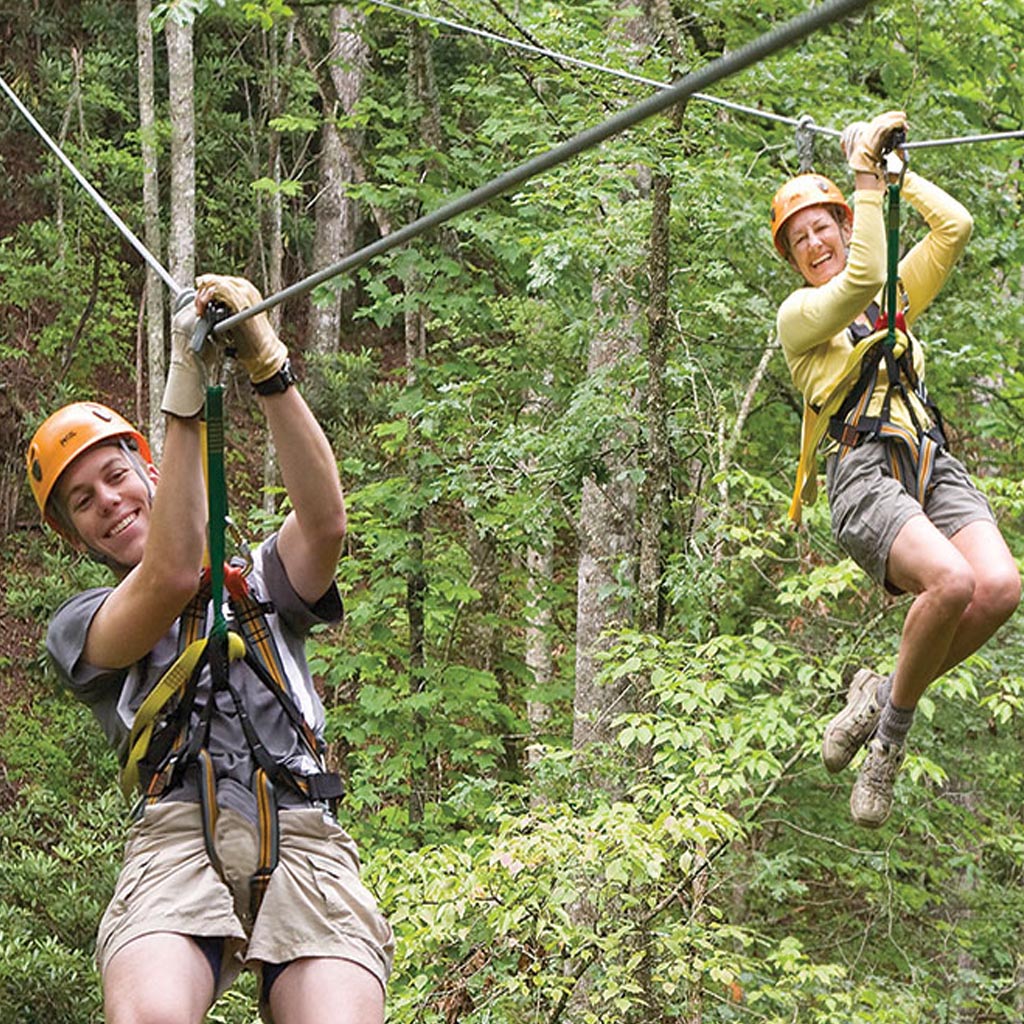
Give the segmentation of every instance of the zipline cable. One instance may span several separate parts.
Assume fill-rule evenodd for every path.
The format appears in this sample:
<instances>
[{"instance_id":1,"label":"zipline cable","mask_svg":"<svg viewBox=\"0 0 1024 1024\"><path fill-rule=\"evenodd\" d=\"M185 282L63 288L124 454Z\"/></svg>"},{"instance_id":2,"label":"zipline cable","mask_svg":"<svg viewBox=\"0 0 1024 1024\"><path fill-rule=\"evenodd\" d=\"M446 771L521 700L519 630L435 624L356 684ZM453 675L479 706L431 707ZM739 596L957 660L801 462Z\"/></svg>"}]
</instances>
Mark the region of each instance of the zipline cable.
<instances>
[{"instance_id":1,"label":"zipline cable","mask_svg":"<svg viewBox=\"0 0 1024 1024\"><path fill-rule=\"evenodd\" d=\"M628 81L662 90L672 89L673 84L584 59L501 35L490 31L410 9L382 0L368 0L374 6L461 32L561 62L606 74ZM693 92L689 98L705 101L739 112L758 116L784 124L795 126L799 124L799 119L767 111L699 92ZM841 133L837 130L812 124L810 129L821 134L839 137ZM324 6L319 0L306 3L292 4L292 6L313 7Z\"/></svg>"},{"instance_id":2,"label":"zipline cable","mask_svg":"<svg viewBox=\"0 0 1024 1024\"><path fill-rule=\"evenodd\" d=\"M395 248L452 218L476 208L531 178L558 165L649 117L691 97L701 88L740 71L817 30L867 6L870 0L827 0L823 4L781 25L737 50L722 56L699 70L688 74L666 89L574 136L565 142L513 168L463 196L391 233L335 263L227 318L212 328L218 333L228 330L252 316L270 309L289 298L302 294L333 277L361 266L376 256Z\"/></svg>"},{"instance_id":3,"label":"zipline cable","mask_svg":"<svg viewBox=\"0 0 1024 1024\"><path fill-rule=\"evenodd\" d=\"M102 211L120 231L137 252L162 279L176 299L185 291L133 233L48 134L11 88L0 74L0 86L14 105Z\"/></svg>"},{"instance_id":4,"label":"zipline cable","mask_svg":"<svg viewBox=\"0 0 1024 1024\"><path fill-rule=\"evenodd\" d=\"M662 90L672 88L669 83L597 63L437 16L403 7L385 0L371 0L373 6L488 40L564 63L595 71ZM842 135L839 130L817 124L812 121L780 114L695 91L690 98L720 106L727 109L803 129L817 134L838 138ZM1012 130L1002 132L906 142L903 148L910 149L969 143L986 142L1024 137L1024 130Z\"/></svg>"},{"instance_id":5,"label":"zipline cable","mask_svg":"<svg viewBox=\"0 0 1024 1024\"><path fill-rule=\"evenodd\" d=\"M903 149L915 149L969 143L997 141L1018 138L1024 138L1024 130L1011 130L1002 132L974 135L968 135L927 140L911 141L904 143Z\"/></svg>"},{"instance_id":6,"label":"zipline cable","mask_svg":"<svg viewBox=\"0 0 1024 1024\"><path fill-rule=\"evenodd\" d=\"M489 192L477 201L469 202L488 186L484 186L457 202L468 205L453 204L413 223L331 267L323 278L317 275L265 300L259 308L255 307L215 328L218 332L295 294L300 294L333 276L358 267L373 257L401 244L422 231L486 201L498 192ZM104 213L170 289L176 300L189 290L180 286L119 217L52 139L1 75L0 86L14 105ZM689 76L674 85L582 59L390 3L385 0L372 0L374 5L516 48L667 91L675 90L694 76ZM841 133L835 129L818 125L806 115L795 118L716 97L695 90L677 98L674 92L667 105L684 98L697 99L739 112L795 127L801 131L839 137ZM978 135L967 135L905 143L904 149L922 148L965 143L985 142L1024 137L1024 129ZM504 191L521 180L506 182L498 191ZM569 146L587 133L582 133L564 145ZM321 6L316 2L298 6ZM723 77L733 71L723 71L718 77ZM843 16L841 11L828 21ZM555 160L546 166L553 166L562 160ZM549 151L548 157L560 150Z\"/></svg>"}]
</instances>

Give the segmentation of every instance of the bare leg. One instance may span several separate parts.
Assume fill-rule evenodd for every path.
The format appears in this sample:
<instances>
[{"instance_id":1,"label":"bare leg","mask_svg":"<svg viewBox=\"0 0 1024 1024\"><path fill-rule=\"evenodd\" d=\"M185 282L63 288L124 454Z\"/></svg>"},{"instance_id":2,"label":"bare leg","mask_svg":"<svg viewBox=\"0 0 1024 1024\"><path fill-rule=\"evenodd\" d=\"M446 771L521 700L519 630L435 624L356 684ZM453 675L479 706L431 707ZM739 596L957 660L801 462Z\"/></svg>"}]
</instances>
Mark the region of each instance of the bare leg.
<instances>
[{"instance_id":1,"label":"bare leg","mask_svg":"<svg viewBox=\"0 0 1024 1024\"><path fill-rule=\"evenodd\" d=\"M898 707L913 708L930 682L978 649L1012 613L1020 600L1020 581L1014 560L996 526L983 520L968 525L949 540L942 536L924 515L912 517L899 532L890 553L888 568L890 579L907 592L918 594L904 623L891 698Z\"/></svg>"},{"instance_id":2,"label":"bare leg","mask_svg":"<svg viewBox=\"0 0 1024 1024\"><path fill-rule=\"evenodd\" d=\"M910 518L897 535L889 555L887 576L901 589L917 595L907 614L902 633L890 700L901 708L914 708L929 683L935 678L946 663L958 625L974 596L975 578L970 563L922 514Z\"/></svg>"},{"instance_id":3,"label":"bare leg","mask_svg":"<svg viewBox=\"0 0 1024 1024\"><path fill-rule=\"evenodd\" d=\"M213 1001L214 981L210 965L199 946L188 936L171 933L154 933L131 941L115 954L103 975L104 1013L107 1024L200 1024Z\"/></svg>"},{"instance_id":4,"label":"bare leg","mask_svg":"<svg viewBox=\"0 0 1024 1024\"><path fill-rule=\"evenodd\" d=\"M285 968L270 989L270 1005L276 1024L321 1024L325 1019L325 1008L329 1008L331 1024L382 1024L384 1017L384 992L378 980L367 970L353 962L335 958L300 958Z\"/></svg>"},{"instance_id":5,"label":"bare leg","mask_svg":"<svg viewBox=\"0 0 1024 1024\"><path fill-rule=\"evenodd\" d=\"M1021 593L1021 580L1015 561L997 527L987 520L969 524L949 540L970 564L975 577L975 588L973 598L962 616L953 637L946 657L937 674L936 679L979 649L1012 614L1019 604Z\"/></svg>"},{"instance_id":6,"label":"bare leg","mask_svg":"<svg viewBox=\"0 0 1024 1024\"><path fill-rule=\"evenodd\" d=\"M879 827L886 821L891 810L895 777L903 761L906 738L919 698L931 682L979 648L1012 613L1020 600L1020 580L1016 566L997 527L989 521L975 521L947 540L923 514L910 518L897 535L889 556L888 575L900 588L917 595L906 616L892 686L850 796L851 815L856 823L866 827Z\"/></svg>"}]
</instances>

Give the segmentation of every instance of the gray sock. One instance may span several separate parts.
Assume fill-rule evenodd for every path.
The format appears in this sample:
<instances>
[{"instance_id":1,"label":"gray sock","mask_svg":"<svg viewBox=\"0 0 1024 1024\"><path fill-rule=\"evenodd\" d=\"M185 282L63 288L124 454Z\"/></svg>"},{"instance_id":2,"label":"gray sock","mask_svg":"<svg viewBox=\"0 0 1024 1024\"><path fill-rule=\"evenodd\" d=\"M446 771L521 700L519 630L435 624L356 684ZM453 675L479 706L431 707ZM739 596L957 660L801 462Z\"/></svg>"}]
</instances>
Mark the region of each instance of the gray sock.
<instances>
[{"instance_id":1,"label":"gray sock","mask_svg":"<svg viewBox=\"0 0 1024 1024\"><path fill-rule=\"evenodd\" d=\"M889 698L883 708L876 733L876 737L885 745L902 747L913 722L916 709L906 709L895 706Z\"/></svg>"},{"instance_id":2,"label":"gray sock","mask_svg":"<svg viewBox=\"0 0 1024 1024\"><path fill-rule=\"evenodd\" d=\"M884 708L888 701L891 692L893 676L890 674L883 679L877 686L875 698L880 708Z\"/></svg>"}]
</instances>

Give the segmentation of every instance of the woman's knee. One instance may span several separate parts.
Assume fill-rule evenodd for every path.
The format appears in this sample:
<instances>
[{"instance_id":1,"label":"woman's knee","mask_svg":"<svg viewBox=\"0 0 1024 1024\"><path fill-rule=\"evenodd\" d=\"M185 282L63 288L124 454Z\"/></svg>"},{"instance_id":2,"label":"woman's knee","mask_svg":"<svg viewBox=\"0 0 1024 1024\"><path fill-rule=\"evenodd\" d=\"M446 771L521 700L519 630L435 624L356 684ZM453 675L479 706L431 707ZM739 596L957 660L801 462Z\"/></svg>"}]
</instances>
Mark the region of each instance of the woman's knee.
<instances>
[{"instance_id":1,"label":"woman's knee","mask_svg":"<svg viewBox=\"0 0 1024 1024\"><path fill-rule=\"evenodd\" d=\"M956 557L948 560L934 572L926 587L926 591L934 602L942 606L950 617L960 617L975 598L977 587L977 577L971 565L964 558Z\"/></svg>"},{"instance_id":2,"label":"woman's knee","mask_svg":"<svg viewBox=\"0 0 1024 1024\"><path fill-rule=\"evenodd\" d=\"M1006 559L988 567L977 577L974 602L981 613L989 620L1001 622L1009 618L1019 605L1021 597L1021 581L1019 571L1012 559Z\"/></svg>"}]
</instances>

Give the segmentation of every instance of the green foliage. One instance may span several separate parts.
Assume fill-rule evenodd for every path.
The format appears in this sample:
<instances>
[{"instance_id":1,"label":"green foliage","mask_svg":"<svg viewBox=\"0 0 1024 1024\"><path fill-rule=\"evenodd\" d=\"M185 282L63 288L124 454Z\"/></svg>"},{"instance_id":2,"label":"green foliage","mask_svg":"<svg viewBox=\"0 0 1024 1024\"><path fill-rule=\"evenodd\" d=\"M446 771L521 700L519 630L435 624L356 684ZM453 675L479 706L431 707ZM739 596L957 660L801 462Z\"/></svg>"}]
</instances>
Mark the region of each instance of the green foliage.
<instances>
[{"instance_id":1,"label":"green foliage","mask_svg":"<svg viewBox=\"0 0 1024 1024\"><path fill-rule=\"evenodd\" d=\"M660 116L320 290L346 296L341 351L307 359L304 389L337 450L349 499L350 536L339 578L347 606L344 627L315 634L310 660L324 691L330 746L347 779L344 816L400 941L388 1012L395 1023L686 1020L855 1023L1019 1020L1022 711L1024 680L1017 623L925 695L892 822L877 835L854 831L845 812L851 774L831 778L818 764L819 736L857 666L892 667L906 603L877 594L833 546L823 498L794 532L785 521L801 416L782 356L776 354L744 406L792 274L770 247L765 210L778 183L797 169L792 128L692 98L678 126ZM153 16L195 22L200 267L259 275L266 263L264 215L271 199L281 201L286 274L311 271L320 120L331 115L361 164L344 192L360 205L363 244L440 206L647 94L639 84L425 27L434 60L438 133L426 136L424 104L409 94L410 23L368 5L355 28L371 49L362 93L352 111L329 113L303 53L269 61L291 21L325 49L323 13L284 4L174 0ZM0 739L6 813L0 831L0 1018L92 1024L100 1013L91 939L118 863L123 812L109 785L114 765L86 711L55 695L39 644L23 673L39 698L6 712ZM931 5L895 0L716 84L716 96L833 128L891 106L907 108L915 139L1019 128L1024 110L1018 55L1024 24L1015 0ZM59 400L131 391L140 269L93 206L12 119L0 121L0 148L13 199L0 244L0 358L26 409L24 434ZM1023 242L1018 149L1004 143L914 150L911 165L948 188L973 212L976 230L960 267L918 327L929 354L929 384L1016 551L1024 507L1019 475ZM621 631L603 657L603 678L635 703L610 714L614 743L588 752L571 750L580 489L584 480L646 479L650 372L642 352L605 369L585 366L592 337L646 308L651 175L671 177L668 355L663 375L671 469L662 538L660 635ZM38 112L129 225L141 222L131 6L86 3L13 10L4 59ZM640 8L578 0L520 5L514 15L527 36L577 57L666 82L807 9L803 0L741 6L716 0L689 4L673 26L639 25ZM59 549L37 552L4 574L4 613L39 625L70 590L107 582L100 569ZM527 668L527 624L538 603L550 614L551 681L538 686ZM229 455L240 508L259 497L249 462L258 445L240 430ZM254 986L249 978L209 1014L219 1024L251 1024ZM814 164L846 188L850 179L833 139L817 137ZM422 579L423 665L411 656L410 585ZM424 313L425 357L405 363L406 316ZM288 304L282 334L303 355L307 309ZM552 569L532 590L527 552L551 545ZM503 31L493 6L472 1L460 17ZM279 524L283 511L251 511L252 534ZM166 159L167 111L161 104L154 140ZM609 280L619 289L599 306L593 286ZM907 242L924 229L908 211ZM628 572L615 585L634 597Z\"/></svg>"},{"instance_id":2,"label":"green foliage","mask_svg":"<svg viewBox=\"0 0 1024 1024\"><path fill-rule=\"evenodd\" d=\"M33 559L37 561L42 570L26 561L19 566L12 566L6 577L5 601L9 610L17 616L43 619L72 594L80 590L112 585L110 570L75 551L67 544L55 540L52 534L48 534L41 542L31 545L30 550Z\"/></svg>"}]
</instances>

